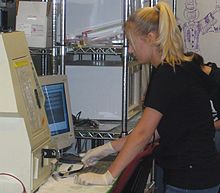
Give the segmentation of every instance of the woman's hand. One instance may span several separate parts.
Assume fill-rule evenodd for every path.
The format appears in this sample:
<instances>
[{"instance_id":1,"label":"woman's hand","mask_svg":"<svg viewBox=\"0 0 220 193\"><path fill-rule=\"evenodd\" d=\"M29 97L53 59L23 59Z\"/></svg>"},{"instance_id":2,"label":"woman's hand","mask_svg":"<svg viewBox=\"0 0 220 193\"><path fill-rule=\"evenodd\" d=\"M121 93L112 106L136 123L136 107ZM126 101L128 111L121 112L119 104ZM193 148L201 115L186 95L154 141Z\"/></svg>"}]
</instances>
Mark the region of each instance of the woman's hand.
<instances>
[{"instance_id":1,"label":"woman's hand","mask_svg":"<svg viewBox=\"0 0 220 193\"><path fill-rule=\"evenodd\" d=\"M88 151L82 159L81 161L83 162L86 167L90 166L95 165L98 161L99 160L107 156L116 152L114 148L112 147L111 142L109 142L101 146L99 146L95 148Z\"/></svg>"},{"instance_id":2,"label":"woman's hand","mask_svg":"<svg viewBox=\"0 0 220 193\"><path fill-rule=\"evenodd\" d=\"M91 172L78 175L74 176L74 183L78 184L87 185L111 185L113 183L114 179L109 171L107 171L107 172L103 174L91 173Z\"/></svg>"}]
</instances>

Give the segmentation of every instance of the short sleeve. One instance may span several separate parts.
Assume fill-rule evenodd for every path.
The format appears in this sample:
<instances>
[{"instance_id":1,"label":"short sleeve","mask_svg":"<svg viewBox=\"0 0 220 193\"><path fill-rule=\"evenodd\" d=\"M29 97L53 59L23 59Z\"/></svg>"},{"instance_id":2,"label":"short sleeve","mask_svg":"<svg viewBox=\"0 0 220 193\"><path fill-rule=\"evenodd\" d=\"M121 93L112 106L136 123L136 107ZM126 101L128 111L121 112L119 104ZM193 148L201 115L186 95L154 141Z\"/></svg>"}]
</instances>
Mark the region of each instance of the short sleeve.
<instances>
[{"instance_id":1,"label":"short sleeve","mask_svg":"<svg viewBox=\"0 0 220 193\"><path fill-rule=\"evenodd\" d=\"M165 114L173 101L174 97L178 91L177 82L176 77L177 79L176 73L173 68L172 66L167 65L163 64L154 75L151 80L148 91L145 98L144 105L145 107L149 107L154 109L158 111L163 114Z\"/></svg>"}]
</instances>

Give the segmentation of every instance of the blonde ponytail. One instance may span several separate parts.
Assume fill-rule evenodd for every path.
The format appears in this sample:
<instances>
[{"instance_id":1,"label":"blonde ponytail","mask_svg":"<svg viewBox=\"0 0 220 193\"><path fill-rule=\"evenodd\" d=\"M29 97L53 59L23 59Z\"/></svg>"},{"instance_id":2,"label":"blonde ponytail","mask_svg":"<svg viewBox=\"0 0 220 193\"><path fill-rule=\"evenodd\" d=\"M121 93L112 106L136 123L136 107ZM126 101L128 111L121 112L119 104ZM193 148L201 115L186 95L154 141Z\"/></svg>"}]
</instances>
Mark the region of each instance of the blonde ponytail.
<instances>
[{"instance_id":1,"label":"blonde ponytail","mask_svg":"<svg viewBox=\"0 0 220 193\"><path fill-rule=\"evenodd\" d=\"M131 30L137 34L144 36L151 32L157 32L158 36L156 43L158 47L160 52L161 52L163 61L168 63L173 66L179 64L183 61L191 61L193 56L186 56L184 53L183 42L182 38L181 33L177 25L175 17L171 9L167 3L161 1L154 7L145 7L138 10L131 15L125 23L124 28L127 35Z\"/></svg>"},{"instance_id":2,"label":"blonde ponytail","mask_svg":"<svg viewBox=\"0 0 220 193\"><path fill-rule=\"evenodd\" d=\"M162 59L166 62L174 66L175 64L179 64L183 61L191 61L193 57L185 56L184 53L183 42L182 38L181 33L177 24L176 21L175 17L169 5L164 2L160 2L155 6L159 11L159 18L158 37L157 44L158 44L162 53Z\"/></svg>"}]
</instances>

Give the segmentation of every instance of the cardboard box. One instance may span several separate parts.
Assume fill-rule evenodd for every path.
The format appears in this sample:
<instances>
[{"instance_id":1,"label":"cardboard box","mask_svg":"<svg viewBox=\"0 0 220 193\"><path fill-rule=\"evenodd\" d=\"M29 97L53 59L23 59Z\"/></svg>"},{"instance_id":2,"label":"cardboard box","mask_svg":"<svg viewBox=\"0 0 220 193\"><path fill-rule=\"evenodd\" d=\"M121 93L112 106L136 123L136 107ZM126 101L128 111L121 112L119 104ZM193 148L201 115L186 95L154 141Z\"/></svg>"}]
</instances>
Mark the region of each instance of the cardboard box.
<instances>
[{"instance_id":1,"label":"cardboard box","mask_svg":"<svg viewBox=\"0 0 220 193\"><path fill-rule=\"evenodd\" d=\"M42 48L51 47L52 45L52 33L51 29L49 32L50 27L52 24L51 19L49 19L49 16L51 12L52 11L48 11L48 6L50 7L47 2L29 1L19 1L18 12L16 18L16 30L19 31L24 31L28 44L29 47L33 47Z\"/></svg>"}]
</instances>

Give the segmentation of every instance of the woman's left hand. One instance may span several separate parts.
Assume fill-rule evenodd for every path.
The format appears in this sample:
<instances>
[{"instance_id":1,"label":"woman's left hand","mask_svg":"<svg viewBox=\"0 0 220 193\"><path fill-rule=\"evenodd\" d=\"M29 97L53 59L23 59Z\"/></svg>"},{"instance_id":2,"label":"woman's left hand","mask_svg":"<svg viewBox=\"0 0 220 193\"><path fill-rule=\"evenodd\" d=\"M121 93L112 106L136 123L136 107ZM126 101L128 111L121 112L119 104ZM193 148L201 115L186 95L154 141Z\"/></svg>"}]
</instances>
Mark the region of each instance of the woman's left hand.
<instances>
[{"instance_id":1,"label":"woman's left hand","mask_svg":"<svg viewBox=\"0 0 220 193\"><path fill-rule=\"evenodd\" d=\"M91 172L78 175L74 176L74 183L85 185L111 185L113 183L114 179L109 171L107 171L107 172L103 174L91 173Z\"/></svg>"}]
</instances>

